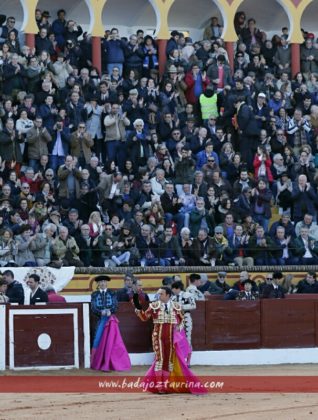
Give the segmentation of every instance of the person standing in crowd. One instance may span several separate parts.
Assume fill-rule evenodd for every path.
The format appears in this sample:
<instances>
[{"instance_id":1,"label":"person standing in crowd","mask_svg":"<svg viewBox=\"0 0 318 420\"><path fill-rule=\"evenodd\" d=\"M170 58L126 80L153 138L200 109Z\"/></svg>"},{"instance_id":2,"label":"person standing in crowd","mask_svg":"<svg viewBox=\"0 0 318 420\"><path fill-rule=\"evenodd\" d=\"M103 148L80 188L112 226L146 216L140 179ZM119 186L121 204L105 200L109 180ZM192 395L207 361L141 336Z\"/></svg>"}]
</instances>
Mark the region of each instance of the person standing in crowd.
<instances>
[{"instance_id":1,"label":"person standing in crowd","mask_svg":"<svg viewBox=\"0 0 318 420\"><path fill-rule=\"evenodd\" d=\"M95 281L98 285L98 289L92 293L91 300L91 306L93 314L98 318L95 334L91 357L91 368L95 370L110 371L110 370L121 371L130 370L131 366L130 360L118 327L118 320L115 316L118 305L116 294L109 290L107 285L111 278L106 275L95 276Z\"/></svg>"}]
</instances>

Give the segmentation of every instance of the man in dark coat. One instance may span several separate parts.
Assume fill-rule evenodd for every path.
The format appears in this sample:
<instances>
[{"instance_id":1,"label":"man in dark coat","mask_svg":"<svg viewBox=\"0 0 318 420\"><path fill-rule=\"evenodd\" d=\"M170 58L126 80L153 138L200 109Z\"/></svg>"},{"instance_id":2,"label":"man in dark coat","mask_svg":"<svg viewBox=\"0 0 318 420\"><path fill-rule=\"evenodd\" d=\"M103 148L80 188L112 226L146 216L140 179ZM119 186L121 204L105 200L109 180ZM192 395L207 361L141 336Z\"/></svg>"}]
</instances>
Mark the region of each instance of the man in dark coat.
<instances>
[{"instance_id":1,"label":"man in dark coat","mask_svg":"<svg viewBox=\"0 0 318 420\"><path fill-rule=\"evenodd\" d=\"M237 123L239 135L239 150L242 157L242 161L247 163L248 169L253 170L253 157L256 151L257 147L257 139L260 131L256 120L253 112L249 106L244 101L243 97L238 96L234 104L236 109Z\"/></svg>"},{"instance_id":2,"label":"man in dark coat","mask_svg":"<svg viewBox=\"0 0 318 420\"><path fill-rule=\"evenodd\" d=\"M30 303L30 305L34 305L37 303L46 302L47 304L48 300L48 296L46 292L40 288L40 277L36 274L32 274L28 277L27 284L31 290Z\"/></svg>"},{"instance_id":3,"label":"man in dark coat","mask_svg":"<svg viewBox=\"0 0 318 420\"><path fill-rule=\"evenodd\" d=\"M15 281L13 272L10 270L5 270L2 274L3 280L4 280L8 283L8 287L6 292L6 296L9 298L9 302L12 303L18 303L19 305L23 305L24 303L24 292L22 284L16 280Z\"/></svg>"}]
</instances>

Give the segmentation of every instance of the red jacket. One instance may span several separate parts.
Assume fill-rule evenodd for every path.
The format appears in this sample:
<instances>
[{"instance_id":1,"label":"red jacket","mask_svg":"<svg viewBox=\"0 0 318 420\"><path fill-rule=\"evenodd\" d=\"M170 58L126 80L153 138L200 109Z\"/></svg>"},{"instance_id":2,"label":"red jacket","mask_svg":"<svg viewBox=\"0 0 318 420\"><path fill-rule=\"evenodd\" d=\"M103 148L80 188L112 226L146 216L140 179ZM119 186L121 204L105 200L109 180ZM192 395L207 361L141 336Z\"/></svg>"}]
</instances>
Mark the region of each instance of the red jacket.
<instances>
[{"instance_id":1,"label":"red jacket","mask_svg":"<svg viewBox=\"0 0 318 420\"><path fill-rule=\"evenodd\" d=\"M265 166L266 176L265 176L270 183L273 182L273 176L271 170L272 161L271 160L269 157L267 157L264 163L265 163ZM255 173L254 172L255 180L257 181L259 177L258 175L259 169L261 165L262 161L259 158L258 154L256 154L254 158L253 164Z\"/></svg>"},{"instance_id":2,"label":"red jacket","mask_svg":"<svg viewBox=\"0 0 318 420\"><path fill-rule=\"evenodd\" d=\"M53 291L50 291L46 294L48 294L48 303L66 303L66 301L64 297L59 295Z\"/></svg>"},{"instance_id":3,"label":"red jacket","mask_svg":"<svg viewBox=\"0 0 318 420\"><path fill-rule=\"evenodd\" d=\"M194 104L197 103L197 102L199 98L195 96L194 92L195 82L194 78L193 77L192 71L189 71L186 75L184 80L187 86L187 89L185 93L186 98L188 103ZM205 81L202 81L202 92L204 92L206 88L210 83L210 80L206 77Z\"/></svg>"}]
</instances>

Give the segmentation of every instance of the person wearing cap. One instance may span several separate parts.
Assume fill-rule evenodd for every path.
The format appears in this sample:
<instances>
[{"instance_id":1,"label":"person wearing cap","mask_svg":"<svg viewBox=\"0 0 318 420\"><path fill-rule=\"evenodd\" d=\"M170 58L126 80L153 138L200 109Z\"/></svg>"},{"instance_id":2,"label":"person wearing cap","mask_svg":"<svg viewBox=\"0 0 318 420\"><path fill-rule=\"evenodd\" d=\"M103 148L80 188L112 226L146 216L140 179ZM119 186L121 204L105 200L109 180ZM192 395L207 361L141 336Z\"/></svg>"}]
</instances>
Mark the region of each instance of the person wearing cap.
<instances>
[{"instance_id":1,"label":"person wearing cap","mask_svg":"<svg viewBox=\"0 0 318 420\"><path fill-rule=\"evenodd\" d=\"M211 239L211 245L212 249L211 258L211 264L220 265L226 265L233 262L232 251L229 245L229 242L224 235L224 230L222 226L216 226L214 229L214 235Z\"/></svg>"},{"instance_id":2,"label":"person wearing cap","mask_svg":"<svg viewBox=\"0 0 318 420\"><path fill-rule=\"evenodd\" d=\"M108 284L112 279L107 275L99 275L94 279L97 284L97 290L92 293L91 298L91 310L98 320L96 327L91 357L91 368L95 370L110 371L108 370L120 371L129 370L131 366L130 360L118 327L118 320L115 315L118 308L118 301L115 293L108 289Z\"/></svg>"},{"instance_id":3,"label":"person wearing cap","mask_svg":"<svg viewBox=\"0 0 318 420\"><path fill-rule=\"evenodd\" d=\"M227 273L224 271L219 271L217 274L217 278L215 282L211 282L209 289L203 294L207 297L211 295L224 295L224 299L227 299L226 294L231 290L232 290L230 286L226 281Z\"/></svg>"},{"instance_id":4,"label":"person wearing cap","mask_svg":"<svg viewBox=\"0 0 318 420\"><path fill-rule=\"evenodd\" d=\"M242 286L244 287L244 290L241 290L238 294L235 299L238 300L242 301L247 300L255 300L259 299L259 295L258 291L253 291L252 289L253 285L253 281L249 279L247 279L242 282Z\"/></svg>"},{"instance_id":5,"label":"person wearing cap","mask_svg":"<svg viewBox=\"0 0 318 420\"><path fill-rule=\"evenodd\" d=\"M256 102L253 108L255 116L259 129L266 129L270 117L269 112L269 110L266 104L266 94L263 92L259 92L257 96Z\"/></svg>"}]
</instances>

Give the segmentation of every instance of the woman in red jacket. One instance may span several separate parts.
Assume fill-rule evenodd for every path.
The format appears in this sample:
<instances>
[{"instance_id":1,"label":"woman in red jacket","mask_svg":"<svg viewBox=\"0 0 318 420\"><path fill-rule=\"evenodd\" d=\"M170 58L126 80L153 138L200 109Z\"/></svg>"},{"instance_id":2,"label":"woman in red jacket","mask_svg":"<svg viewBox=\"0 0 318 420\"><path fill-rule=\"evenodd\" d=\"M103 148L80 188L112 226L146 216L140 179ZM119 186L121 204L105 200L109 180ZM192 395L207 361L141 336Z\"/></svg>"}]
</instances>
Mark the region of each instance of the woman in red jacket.
<instances>
[{"instance_id":1,"label":"woman in red jacket","mask_svg":"<svg viewBox=\"0 0 318 420\"><path fill-rule=\"evenodd\" d=\"M273 181L273 176L271 170L272 161L265 147L261 146L258 146L257 151L255 155L253 163L255 180L257 181L260 177L265 179L270 183L274 182Z\"/></svg>"}]
</instances>

